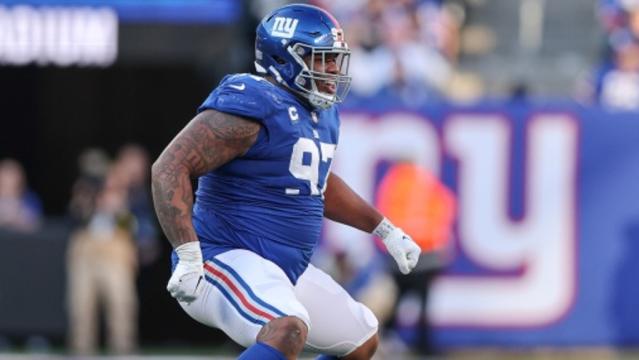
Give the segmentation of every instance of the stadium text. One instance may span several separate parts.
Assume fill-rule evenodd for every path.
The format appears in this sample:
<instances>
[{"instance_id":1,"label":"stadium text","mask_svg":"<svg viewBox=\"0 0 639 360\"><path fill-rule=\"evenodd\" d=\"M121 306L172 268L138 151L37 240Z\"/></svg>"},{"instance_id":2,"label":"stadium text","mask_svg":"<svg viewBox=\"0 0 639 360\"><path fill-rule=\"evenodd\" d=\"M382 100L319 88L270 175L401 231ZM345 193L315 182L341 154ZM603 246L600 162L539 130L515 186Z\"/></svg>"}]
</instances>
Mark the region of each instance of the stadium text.
<instances>
[{"instance_id":1,"label":"stadium text","mask_svg":"<svg viewBox=\"0 0 639 360\"><path fill-rule=\"evenodd\" d=\"M0 6L0 64L21 65L28 64L66 66L74 65L83 66L107 66L113 63L117 57L118 39L118 20L117 15L112 9L106 8L72 7L35 7L23 5L10 7Z\"/></svg>"}]
</instances>

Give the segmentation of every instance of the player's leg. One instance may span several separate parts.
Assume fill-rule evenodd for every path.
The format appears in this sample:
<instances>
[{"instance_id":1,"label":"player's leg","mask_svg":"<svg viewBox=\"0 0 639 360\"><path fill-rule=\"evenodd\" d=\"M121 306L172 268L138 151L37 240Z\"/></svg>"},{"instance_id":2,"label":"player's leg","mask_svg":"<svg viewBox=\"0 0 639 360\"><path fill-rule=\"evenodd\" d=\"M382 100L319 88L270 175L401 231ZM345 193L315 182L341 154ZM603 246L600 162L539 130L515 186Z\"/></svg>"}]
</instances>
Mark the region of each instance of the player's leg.
<instances>
[{"instance_id":1,"label":"player's leg","mask_svg":"<svg viewBox=\"0 0 639 360\"><path fill-rule=\"evenodd\" d=\"M78 355L91 355L96 351L98 343L98 287L96 283L96 278L99 273L99 269L95 269L95 263L91 256L92 245L91 240L85 232L76 232L70 239L67 268L68 283L67 296L69 313L70 345L72 352Z\"/></svg>"},{"instance_id":2,"label":"player's leg","mask_svg":"<svg viewBox=\"0 0 639 360\"><path fill-rule=\"evenodd\" d=\"M362 304L356 301L336 282L327 274L310 264L308 268L295 285L295 294L308 312L312 326L309 332L306 345L307 349L334 357L352 360L361 359L370 359L375 352L379 341L377 333L378 321L370 310Z\"/></svg>"},{"instance_id":3,"label":"player's leg","mask_svg":"<svg viewBox=\"0 0 639 360\"><path fill-rule=\"evenodd\" d=\"M242 353L238 360L269 359L296 359L303 349L307 337L308 329L305 323L300 319L294 316L288 316L272 320L262 327L256 338L257 342Z\"/></svg>"},{"instance_id":4,"label":"player's leg","mask_svg":"<svg viewBox=\"0 0 639 360\"><path fill-rule=\"evenodd\" d=\"M196 320L206 325L220 329L238 344L250 348L239 359L276 359L293 358L302 348L305 341L309 322L308 315L302 304L295 297L293 286L284 273L277 265L249 251L236 249L218 255L204 262L206 279L201 295L191 304L180 303L184 310Z\"/></svg>"}]
</instances>

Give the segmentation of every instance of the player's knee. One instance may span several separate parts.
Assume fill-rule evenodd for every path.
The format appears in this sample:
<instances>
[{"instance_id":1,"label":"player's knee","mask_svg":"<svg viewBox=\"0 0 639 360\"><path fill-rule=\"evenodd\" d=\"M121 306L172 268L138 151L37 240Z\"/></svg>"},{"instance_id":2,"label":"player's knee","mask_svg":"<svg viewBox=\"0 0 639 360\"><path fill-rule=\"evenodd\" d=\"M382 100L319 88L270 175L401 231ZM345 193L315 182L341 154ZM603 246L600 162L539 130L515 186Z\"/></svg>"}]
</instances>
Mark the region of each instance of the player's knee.
<instances>
[{"instance_id":1,"label":"player's knee","mask_svg":"<svg viewBox=\"0 0 639 360\"><path fill-rule=\"evenodd\" d=\"M272 320L262 327L257 336L257 341L265 343L279 350L288 358L293 358L301 352L306 341L308 329L305 323L299 318L292 316L288 316Z\"/></svg>"},{"instance_id":2,"label":"player's knee","mask_svg":"<svg viewBox=\"0 0 639 360\"><path fill-rule=\"evenodd\" d=\"M376 351L379 344L379 337L377 333L372 336L361 345L348 355L349 356L344 357L344 360L368 360L372 358Z\"/></svg>"}]
</instances>

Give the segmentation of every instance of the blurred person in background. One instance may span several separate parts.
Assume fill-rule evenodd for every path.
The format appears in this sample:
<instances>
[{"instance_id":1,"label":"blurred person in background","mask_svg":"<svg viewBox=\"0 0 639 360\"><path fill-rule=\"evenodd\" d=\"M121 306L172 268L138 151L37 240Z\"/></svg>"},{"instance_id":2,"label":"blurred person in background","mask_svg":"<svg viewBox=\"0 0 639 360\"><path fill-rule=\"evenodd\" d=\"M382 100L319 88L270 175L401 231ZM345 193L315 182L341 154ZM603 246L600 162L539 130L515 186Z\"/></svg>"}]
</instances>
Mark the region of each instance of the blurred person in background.
<instances>
[{"instance_id":1,"label":"blurred person in background","mask_svg":"<svg viewBox=\"0 0 639 360\"><path fill-rule=\"evenodd\" d=\"M314 2L329 9L334 10L338 18L343 19L346 24L347 39L354 55L352 64L353 92L360 96L372 96L380 93L388 96L397 97L410 104L417 104L426 101L436 101L446 96L458 52L459 42L459 21L440 0L419 1L415 0L372 0L348 2L342 2L330 0L319 0Z\"/></svg>"},{"instance_id":2,"label":"blurred person in background","mask_svg":"<svg viewBox=\"0 0 639 360\"><path fill-rule=\"evenodd\" d=\"M429 35L435 35L426 28L425 18L418 15L427 13L427 11L420 11L420 5L436 11L441 5L428 2L420 4L412 0L387 2L382 16L383 36L384 44L390 51L393 56L393 76L390 83L383 91L398 95L404 102L418 104L443 98L451 75L452 68L451 64L440 51ZM433 21L437 18L433 16L429 20Z\"/></svg>"},{"instance_id":3,"label":"blurred person in background","mask_svg":"<svg viewBox=\"0 0 639 360\"><path fill-rule=\"evenodd\" d=\"M452 192L436 177L427 170L411 162L400 162L390 167L383 177L378 189L377 206L396 224L412 234L415 241L420 247L422 251L417 267L409 274L404 276L392 271L398 290L397 299L392 316L387 319L386 328L411 327L416 324L405 324L414 319L404 319L400 313L400 304L406 295L417 295L419 308L416 327L416 340L410 343L410 348L420 354L432 355L439 353L431 340L431 332L427 312L427 306L430 286L447 264L446 252L452 237L452 228L456 211L456 201Z\"/></svg>"},{"instance_id":4,"label":"blurred person in background","mask_svg":"<svg viewBox=\"0 0 639 360\"><path fill-rule=\"evenodd\" d=\"M82 154L80 159L81 175L74 185L70 207L70 211L75 220L76 227L71 236L67 252L68 296L68 306L70 330L70 345L73 353L81 355L90 355L96 353L98 346L99 315L103 306L108 329L107 343L110 351L117 354L133 353L137 345L137 297L135 285L137 266L137 256L133 237L135 233L135 220L129 209L128 200L128 184L129 176L128 167L111 164L107 156L101 150L93 149Z\"/></svg>"},{"instance_id":5,"label":"blurred person in background","mask_svg":"<svg viewBox=\"0 0 639 360\"><path fill-rule=\"evenodd\" d=\"M156 224L156 219L152 204L149 178L150 172L150 161L147 151L141 146L137 144L127 144L120 149L116 161L116 166L120 167L125 178L125 182L128 190L128 206L130 211L135 218L136 222L136 230L134 236L138 250L140 265L144 266L153 263L158 257L160 253L160 246Z\"/></svg>"},{"instance_id":6,"label":"blurred person in background","mask_svg":"<svg viewBox=\"0 0 639 360\"><path fill-rule=\"evenodd\" d=\"M606 61L597 69L593 79L585 87L585 98L606 108L619 111L630 111L639 110L639 39L635 39L630 33L626 33L626 37L619 37L610 40L615 42L611 45L612 57L609 61Z\"/></svg>"},{"instance_id":7,"label":"blurred person in background","mask_svg":"<svg viewBox=\"0 0 639 360\"><path fill-rule=\"evenodd\" d=\"M97 148L90 148L83 151L78 158L78 166L80 174L74 183L71 190L71 198L69 204L69 212L70 218L74 227L78 227L85 226L94 212L97 196L103 185L108 170L111 163L109 157L104 150Z\"/></svg>"},{"instance_id":8,"label":"blurred person in background","mask_svg":"<svg viewBox=\"0 0 639 360\"><path fill-rule=\"evenodd\" d=\"M609 38L614 39L618 37L625 37L629 34L635 38L639 38L639 1L635 0L601 0L599 8L599 18L605 32ZM613 41L608 45L612 45L615 42Z\"/></svg>"},{"instance_id":9,"label":"blurred person in background","mask_svg":"<svg viewBox=\"0 0 639 360\"><path fill-rule=\"evenodd\" d=\"M25 172L21 164L13 159L7 158L0 161L0 228L13 231L26 232L31 232L36 230L41 222L42 212L42 207L38 196L33 192L28 189Z\"/></svg>"},{"instance_id":10,"label":"blurred person in background","mask_svg":"<svg viewBox=\"0 0 639 360\"><path fill-rule=\"evenodd\" d=\"M577 98L588 103L596 103L613 111L632 111L639 110L639 0L603 0L600 5L599 12L599 17L607 38L606 46L602 58L601 64L597 67L592 75L577 84Z\"/></svg>"},{"instance_id":11,"label":"blurred person in background","mask_svg":"<svg viewBox=\"0 0 639 360\"><path fill-rule=\"evenodd\" d=\"M320 234L323 217L378 235L404 275L416 266L420 250L412 239L356 194L336 175L329 171L339 135L339 118L334 104L343 100L349 88L348 63L350 53L341 28L333 16L320 8L304 5L290 5L276 10L263 19L256 31L255 64L259 75L237 74L226 76L198 110L198 114L171 142L153 165L152 182L154 203L162 228L174 248L173 273L166 288L188 315L202 323L220 329L236 342L248 348L239 359L296 359L303 348L323 354L320 358L370 359L378 346L377 321L369 309L352 299L348 293L328 275L309 263ZM195 201L192 192L191 177L199 177Z\"/></svg>"}]
</instances>

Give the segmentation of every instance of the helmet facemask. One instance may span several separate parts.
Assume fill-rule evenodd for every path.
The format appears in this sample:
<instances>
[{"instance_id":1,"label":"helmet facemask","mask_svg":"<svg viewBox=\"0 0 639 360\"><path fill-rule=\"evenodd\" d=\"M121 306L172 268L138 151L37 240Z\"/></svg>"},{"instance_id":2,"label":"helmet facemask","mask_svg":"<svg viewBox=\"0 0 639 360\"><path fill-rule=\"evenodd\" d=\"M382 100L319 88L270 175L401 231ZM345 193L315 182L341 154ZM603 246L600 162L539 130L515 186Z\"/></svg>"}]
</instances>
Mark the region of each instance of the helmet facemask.
<instances>
[{"instance_id":1,"label":"helmet facemask","mask_svg":"<svg viewBox=\"0 0 639 360\"><path fill-rule=\"evenodd\" d=\"M302 67L302 71L295 77L296 90L309 101L311 105L323 109L328 108L334 104L342 102L350 89L351 78L348 74L349 63L350 59L350 50L344 43L344 46L323 47L316 47L298 43L293 46L288 48L288 51L296 61ZM326 71L328 63L334 61L335 73Z\"/></svg>"}]
</instances>

